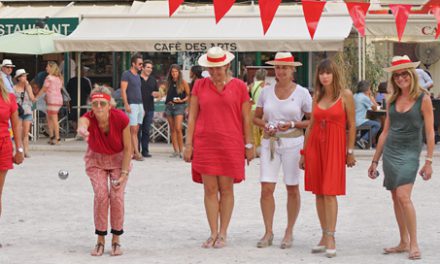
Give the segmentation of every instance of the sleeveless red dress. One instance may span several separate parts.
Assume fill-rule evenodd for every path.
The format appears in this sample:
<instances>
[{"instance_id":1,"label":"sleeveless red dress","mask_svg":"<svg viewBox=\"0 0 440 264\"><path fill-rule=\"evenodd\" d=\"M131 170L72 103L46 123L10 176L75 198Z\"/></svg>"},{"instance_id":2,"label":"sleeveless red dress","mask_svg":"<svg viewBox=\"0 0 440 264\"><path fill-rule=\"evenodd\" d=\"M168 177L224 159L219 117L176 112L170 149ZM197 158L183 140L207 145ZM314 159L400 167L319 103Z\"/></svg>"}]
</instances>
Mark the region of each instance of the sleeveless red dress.
<instances>
[{"instance_id":1,"label":"sleeveless red dress","mask_svg":"<svg viewBox=\"0 0 440 264\"><path fill-rule=\"evenodd\" d=\"M341 97L337 102L328 109L323 110L316 104L312 112L314 120L306 145L304 156L305 162L305 190L310 191L316 195L345 195L346 175L346 115Z\"/></svg>"}]
</instances>

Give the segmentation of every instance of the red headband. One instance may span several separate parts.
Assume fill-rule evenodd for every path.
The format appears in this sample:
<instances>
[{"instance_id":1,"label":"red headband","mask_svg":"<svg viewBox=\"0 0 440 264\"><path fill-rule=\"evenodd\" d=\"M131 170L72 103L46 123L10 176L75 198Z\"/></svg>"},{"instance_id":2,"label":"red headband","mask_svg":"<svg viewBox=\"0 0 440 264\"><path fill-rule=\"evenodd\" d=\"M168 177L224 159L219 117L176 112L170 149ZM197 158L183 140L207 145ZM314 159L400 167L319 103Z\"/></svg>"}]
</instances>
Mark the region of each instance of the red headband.
<instances>
[{"instance_id":1,"label":"red headband","mask_svg":"<svg viewBox=\"0 0 440 264\"><path fill-rule=\"evenodd\" d=\"M290 62L294 62L294 58L292 55L291 57L279 58L275 58L275 61Z\"/></svg>"},{"instance_id":2,"label":"red headband","mask_svg":"<svg viewBox=\"0 0 440 264\"><path fill-rule=\"evenodd\" d=\"M404 59L402 60L394 61L391 63L393 67L394 66L395 66L406 63L412 63L412 61Z\"/></svg>"},{"instance_id":3,"label":"red headband","mask_svg":"<svg viewBox=\"0 0 440 264\"><path fill-rule=\"evenodd\" d=\"M218 62L222 62L226 60L226 55L223 56L218 58L214 58L207 56L207 60L210 62L214 63Z\"/></svg>"},{"instance_id":4,"label":"red headband","mask_svg":"<svg viewBox=\"0 0 440 264\"><path fill-rule=\"evenodd\" d=\"M91 95L91 101L94 101L96 99L106 99L107 101L111 101L111 96L105 93L95 93Z\"/></svg>"}]
</instances>

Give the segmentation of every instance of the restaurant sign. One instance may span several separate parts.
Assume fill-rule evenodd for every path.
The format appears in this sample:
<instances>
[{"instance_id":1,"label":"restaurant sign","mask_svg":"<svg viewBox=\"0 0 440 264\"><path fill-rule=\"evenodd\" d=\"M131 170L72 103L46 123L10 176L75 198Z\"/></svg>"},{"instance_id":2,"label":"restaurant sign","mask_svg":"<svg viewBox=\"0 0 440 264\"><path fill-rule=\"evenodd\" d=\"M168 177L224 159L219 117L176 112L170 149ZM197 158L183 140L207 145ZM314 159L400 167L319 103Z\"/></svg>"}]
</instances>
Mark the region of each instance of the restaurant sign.
<instances>
[{"instance_id":1,"label":"restaurant sign","mask_svg":"<svg viewBox=\"0 0 440 264\"><path fill-rule=\"evenodd\" d=\"M7 35L19 31L35 28L38 21L42 20L38 18L18 18L16 19L0 19L0 36ZM76 18L49 18L46 23L44 27L45 29L50 30L63 35L68 35L74 31L78 25L80 19Z\"/></svg>"}]
</instances>

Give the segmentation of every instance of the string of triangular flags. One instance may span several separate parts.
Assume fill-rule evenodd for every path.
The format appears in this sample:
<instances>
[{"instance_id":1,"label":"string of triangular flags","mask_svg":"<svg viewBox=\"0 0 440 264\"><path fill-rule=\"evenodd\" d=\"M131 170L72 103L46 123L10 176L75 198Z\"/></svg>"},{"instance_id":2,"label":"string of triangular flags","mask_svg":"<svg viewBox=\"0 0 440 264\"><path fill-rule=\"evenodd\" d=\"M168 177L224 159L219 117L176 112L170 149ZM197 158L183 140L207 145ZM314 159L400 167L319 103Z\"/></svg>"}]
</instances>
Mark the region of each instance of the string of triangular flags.
<instances>
[{"instance_id":1,"label":"string of triangular flags","mask_svg":"<svg viewBox=\"0 0 440 264\"><path fill-rule=\"evenodd\" d=\"M321 17L324 7L327 3L326 1L312 0L301 0L304 16L311 39L313 39ZM356 28L361 36L365 36L365 18L370 5L370 3L360 2L345 2L349 13ZM264 34L268 31L280 4L282 0L259 0L258 3L260 11L260 15ZM390 4L389 6L395 19L397 33L399 41L401 40L411 9L411 5L405 4ZM230 9L236 1L234 0L213 0L214 11L215 15L216 23L218 23ZM433 5L431 8L431 13L435 16L437 23L437 29L435 39L439 38L440 32L440 5ZM185 0L169 0L169 16L171 17L178 8Z\"/></svg>"}]
</instances>

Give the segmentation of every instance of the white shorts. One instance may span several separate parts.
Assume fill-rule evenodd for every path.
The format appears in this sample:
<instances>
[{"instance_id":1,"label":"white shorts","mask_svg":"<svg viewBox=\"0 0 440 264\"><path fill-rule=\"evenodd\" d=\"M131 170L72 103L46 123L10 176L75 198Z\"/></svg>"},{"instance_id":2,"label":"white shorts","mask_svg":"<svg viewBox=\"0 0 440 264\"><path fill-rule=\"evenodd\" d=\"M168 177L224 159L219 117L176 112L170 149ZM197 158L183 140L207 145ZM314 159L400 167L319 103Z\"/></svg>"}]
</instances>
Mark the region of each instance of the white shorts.
<instances>
[{"instance_id":1,"label":"white shorts","mask_svg":"<svg viewBox=\"0 0 440 264\"><path fill-rule=\"evenodd\" d=\"M274 160L270 160L270 139L262 139L260 159L261 164L260 169L260 182L276 183L279 175L280 168L282 165L284 177L284 183L287 185L299 185L299 178L301 171L299 167L300 151L303 147L304 137L302 136L295 138L280 138L278 142L275 142Z\"/></svg>"}]
</instances>

